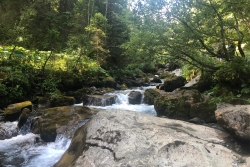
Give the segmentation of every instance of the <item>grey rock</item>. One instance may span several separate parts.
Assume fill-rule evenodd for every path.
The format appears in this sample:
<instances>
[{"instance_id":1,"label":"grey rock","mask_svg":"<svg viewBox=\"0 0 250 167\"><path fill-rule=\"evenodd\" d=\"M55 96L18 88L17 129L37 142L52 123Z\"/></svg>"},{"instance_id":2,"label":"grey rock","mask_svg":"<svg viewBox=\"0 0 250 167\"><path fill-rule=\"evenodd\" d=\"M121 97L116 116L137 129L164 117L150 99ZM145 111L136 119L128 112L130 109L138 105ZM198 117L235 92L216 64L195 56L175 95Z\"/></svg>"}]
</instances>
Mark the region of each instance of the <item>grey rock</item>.
<instances>
[{"instance_id":1,"label":"grey rock","mask_svg":"<svg viewBox=\"0 0 250 167\"><path fill-rule=\"evenodd\" d=\"M100 111L86 124L77 130L68 149L61 158L53 167L126 167L132 166L135 167L190 167L231 167L238 166L245 167L250 166L250 159L243 157L229 149L226 145L224 139L228 137L228 134L222 131L203 126L193 124L181 121L155 117L140 113L129 111L108 110L104 111Z\"/></svg>"},{"instance_id":2,"label":"grey rock","mask_svg":"<svg viewBox=\"0 0 250 167\"><path fill-rule=\"evenodd\" d=\"M84 105L86 103L87 105L100 106L108 106L114 104L115 104L115 103L117 96L115 95L88 95L82 99L85 99L83 100L84 102L83 101Z\"/></svg>"},{"instance_id":3,"label":"grey rock","mask_svg":"<svg viewBox=\"0 0 250 167\"><path fill-rule=\"evenodd\" d=\"M42 115L39 117L34 118L32 124L31 128L32 132L36 134L40 134L42 140L46 142L53 142L56 140L56 136L61 134L66 136L71 139L73 135L76 130L86 122L86 119L88 119L94 114L98 111L92 110L87 107L83 106L61 106L63 107L58 107L46 109L42 111Z\"/></svg>"},{"instance_id":4,"label":"grey rock","mask_svg":"<svg viewBox=\"0 0 250 167\"><path fill-rule=\"evenodd\" d=\"M141 92L137 91L131 91L128 96L129 104L140 104L142 100L142 96Z\"/></svg>"},{"instance_id":5,"label":"grey rock","mask_svg":"<svg viewBox=\"0 0 250 167\"><path fill-rule=\"evenodd\" d=\"M167 79L165 79L164 84L164 90L167 92L171 92L178 88L179 88L185 85L186 81L186 79L184 77L180 76L175 76L175 77Z\"/></svg>"},{"instance_id":6,"label":"grey rock","mask_svg":"<svg viewBox=\"0 0 250 167\"><path fill-rule=\"evenodd\" d=\"M220 104L222 105L218 105L218 107L215 113L218 125L219 124L220 125L235 136L237 138L241 140L248 141L250 141L250 105L234 105L236 106L229 104Z\"/></svg>"}]
</instances>

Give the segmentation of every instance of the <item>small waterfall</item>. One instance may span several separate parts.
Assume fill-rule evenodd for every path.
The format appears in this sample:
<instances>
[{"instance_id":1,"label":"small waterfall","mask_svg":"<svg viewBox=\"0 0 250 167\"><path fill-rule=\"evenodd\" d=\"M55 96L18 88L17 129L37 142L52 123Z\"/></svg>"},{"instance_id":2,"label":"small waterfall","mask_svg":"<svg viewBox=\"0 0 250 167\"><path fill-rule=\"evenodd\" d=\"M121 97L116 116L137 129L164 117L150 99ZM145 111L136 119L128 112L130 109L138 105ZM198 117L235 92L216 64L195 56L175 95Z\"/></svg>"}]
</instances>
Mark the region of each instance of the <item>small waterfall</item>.
<instances>
[{"instance_id":1,"label":"small waterfall","mask_svg":"<svg viewBox=\"0 0 250 167\"><path fill-rule=\"evenodd\" d=\"M90 95L86 98L88 98L87 100L87 102L88 100L87 105L100 106L106 106L110 105L115 104L115 103L117 96L115 95L109 95L105 94L107 95Z\"/></svg>"},{"instance_id":2,"label":"small waterfall","mask_svg":"<svg viewBox=\"0 0 250 167\"><path fill-rule=\"evenodd\" d=\"M0 166L7 167L52 167L60 158L66 150L70 144L71 140L66 137L62 135L58 135L55 142L47 143L41 141L40 136L36 134L31 133L30 127L31 127L33 117L29 117L26 123L18 131L17 122L0 122L0 162ZM93 108L106 109L113 110L111 109L129 110L137 112L148 113L146 114L156 115L153 105L140 104L130 105L128 99L130 91L139 91L144 94L145 89L152 87L142 88L136 88L132 90L125 90L117 91L100 96L94 97L100 100L90 103L88 107ZM4 134L5 138L1 138ZM82 104L75 104L78 105L84 105Z\"/></svg>"},{"instance_id":3,"label":"small waterfall","mask_svg":"<svg viewBox=\"0 0 250 167\"><path fill-rule=\"evenodd\" d=\"M26 122L19 130L19 134L25 135L26 134L31 133L31 128L32 122L34 118L35 117L32 116L28 117L28 118Z\"/></svg>"},{"instance_id":4,"label":"small waterfall","mask_svg":"<svg viewBox=\"0 0 250 167\"><path fill-rule=\"evenodd\" d=\"M115 101L113 104L105 105L104 104L100 105L94 105L94 103L90 103L90 105L87 105L91 108L106 109L112 110L113 109L128 110L138 112L140 112L152 115L156 115L156 112L153 105L151 105L143 104L144 93L146 89L153 88L155 87L153 86L151 87L136 88L129 90L120 90L109 93L104 94L104 96L102 97L109 96L109 97L116 96ZM135 105L130 104L128 99L131 91L138 91L142 93L142 97L141 104L133 104ZM83 105L82 103L80 104L75 104L78 105Z\"/></svg>"},{"instance_id":5,"label":"small waterfall","mask_svg":"<svg viewBox=\"0 0 250 167\"><path fill-rule=\"evenodd\" d=\"M63 136L57 136L56 141L51 143L47 143L39 142L37 144L37 139L40 136L32 133L29 133L25 135L19 135L10 139L2 140L0 142L0 166L7 167L50 167L54 165L62 155L68 147L70 143L69 139Z\"/></svg>"}]
</instances>

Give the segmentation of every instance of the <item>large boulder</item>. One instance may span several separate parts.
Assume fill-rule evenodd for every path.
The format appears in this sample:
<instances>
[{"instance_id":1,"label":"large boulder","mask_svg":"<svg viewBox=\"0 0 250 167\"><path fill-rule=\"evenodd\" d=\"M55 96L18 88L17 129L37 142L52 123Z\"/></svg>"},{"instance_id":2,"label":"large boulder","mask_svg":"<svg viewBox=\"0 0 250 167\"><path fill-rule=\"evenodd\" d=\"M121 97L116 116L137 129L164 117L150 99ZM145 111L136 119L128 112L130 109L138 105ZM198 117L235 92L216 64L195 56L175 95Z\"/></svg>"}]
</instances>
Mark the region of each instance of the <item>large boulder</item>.
<instances>
[{"instance_id":1,"label":"large boulder","mask_svg":"<svg viewBox=\"0 0 250 167\"><path fill-rule=\"evenodd\" d=\"M21 114L23 109L25 108L29 108L32 111L33 110L32 103L31 101L25 101L23 102L17 103L9 105L7 107L4 111L5 120L8 121L15 121L19 118Z\"/></svg>"},{"instance_id":2,"label":"large boulder","mask_svg":"<svg viewBox=\"0 0 250 167\"><path fill-rule=\"evenodd\" d=\"M83 101L83 104L86 105L101 106L108 106L116 103L117 96L115 95L86 95L82 97Z\"/></svg>"},{"instance_id":3,"label":"large boulder","mask_svg":"<svg viewBox=\"0 0 250 167\"><path fill-rule=\"evenodd\" d=\"M150 81L154 83L162 83L162 81L160 77L158 76L154 76Z\"/></svg>"},{"instance_id":4,"label":"large boulder","mask_svg":"<svg viewBox=\"0 0 250 167\"><path fill-rule=\"evenodd\" d=\"M250 159L242 156L232 151L224 139L230 136L222 131L203 126L193 124L176 120L165 119L131 111L125 111L111 110L109 111L101 111L96 115L86 124L77 130L68 149L54 167L77 167L81 166L88 167L125 167L134 166L153 167L157 166L186 167L230 167L237 166L246 167L250 166Z\"/></svg>"},{"instance_id":5,"label":"large boulder","mask_svg":"<svg viewBox=\"0 0 250 167\"><path fill-rule=\"evenodd\" d=\"M250 141L250 105L234 105L236 106L229 104L220 104L222 105L218 105L218 107L216 111L215 110L216 117L218 124L222 126L224 128L229 132L233 134L236 138L245 141Z\"/></svg>"},{"instance_id":6,"label":"large boulder","mask_svg":"<svg viewBox=\"0 0 250 167\"><path fill-rule=\"evenodd\" d=\"M141 104L142 98L142 93L139 91L131 91L128 96L129 104Z\"/></svg>"},{"instance_id":7,"label":"large boulder","mask_svg":"<svg viewBox=\"0 0 250 167\"><path fill-rule=\"evenodd\" d=\"M158 116L165 116L169 118L177 119L186 120L190 119L190 110L192 105L199 102L203 101L203 96L196 90L179 90L181 91L177 91L166 93L162 93L159 97L155 99L154 103L154 107L156 111Z\"/></svg>"},{"instance_id":8,"label":"large boulder","mask_svg":"<svg viewBox=\"0 0 250 167\"><path fill-rule=\"evenodd\" d=\"M149 84L149 80L146 78L123 78L125 79L121 79L123 80L119 82L122 83L126 85L126 87L130 88L131 87L135 87L148 86Z\"/></svg>"},{"instance_id":9,"label":"large boulder","mask_svg":"<svg viewBox=\"0 0 250 167\"><path fill-rule=\"evenodd\" d=\"M167 92L172 92L172 91L185 85L186 81L186 79L184 77L180 76L176 76L174 77L165 79L164 84L164 90Z\"/></svg>"},{"instance_id":10,"label":"large boulder","mask_svg":"<svg viewBox=\"0 0 250 167\"><path fill-rule=\"evenodd\" d=\"M188 120L194 118L198 118L205 122L209 123L213 123L216 122L215 116L216 104L210 101L210 97L200 93L198 90L194 89L184 89L180 90L176 90L172 92L157 91L161 94L154 100L154 107L158 116L165 116L169 118L183 120Z\"/></svg>"},{"instance_id":11,"label":"large boulder","mask_svg":"<svg viewBox=\"0 0 250 167\"><path fill-rule=\"evenodd\" d=\"M41 138L42 139L46 142L54 142L58 134L63 134L69 137L73 137L72 136L77 128L78 128L84 123L86 119L91 117L92 115L96 113L96 111L92 110L87 107L83 106L64 106L62 107L58 107L46 109L42 111L42 116L36 118L33 123L32 126L32 132L36 134L40 134Z\"/></svg>"},{"instance_id":12,"label":"large boulder","mask_svg":"<svg viewBox=\"0 0 250 167\"><path fill-rule=\"evenodd\" d=\"M154 102L155 98L159 97L160 95L159 91L158 91L154 89L146 89L144 93L144 103L150 105L154 105Z\"/></svg>"}]
</instances>

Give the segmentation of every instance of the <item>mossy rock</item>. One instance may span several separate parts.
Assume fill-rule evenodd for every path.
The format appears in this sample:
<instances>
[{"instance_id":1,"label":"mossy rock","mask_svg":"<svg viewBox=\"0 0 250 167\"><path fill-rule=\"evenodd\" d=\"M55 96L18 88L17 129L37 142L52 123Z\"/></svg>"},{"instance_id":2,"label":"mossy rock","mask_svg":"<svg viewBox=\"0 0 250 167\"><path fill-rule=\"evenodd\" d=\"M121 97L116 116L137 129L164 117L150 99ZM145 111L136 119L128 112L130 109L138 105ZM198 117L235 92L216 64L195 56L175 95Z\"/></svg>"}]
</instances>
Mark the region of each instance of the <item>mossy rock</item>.
<instances>
[{"instance_id":1,"label":"mossy rock","mask_svg":"<svg viewBox=\"0 0 250 167\"><path fill-rule=\"evenodd\" d=\"M190 118L190 108L191 108L190 104L186 102L186 98L184 97L176 98L163 96L155 99L154 106L157 113L157 116L165 116L172 119L187 120Z\"/></svg>"},{"instance_id":2,"label":"mossy rock","mask_svg":"<svg viewBox=\"0 0 250 167\"><path fill-rule=\"evenodd\" d=\"M184 77L180 76L176 76L172 78L168 78L164 80L164 90L167 92L172 92L172 91L185 85L186 81L186 79Z\"/></svg>"},{"instance_id":3,"label":"mossy rock","mask_svg":"<svg viewBox=\"0 0 250 167\"><path fill-rule=\"evenodd\" d=\"M98 111L89 109L88 107L82 106L61 106L63 107L59 107L51 108L43 110L42 115L39 119L37 119L33 122L32 131L34 133L39 133L42 139L47 142L54 142L56 138L57 134L63 134L69 137L71 137L79 126L81 126L85 119L89 118Z\"/></svg>"},{"instance_id":4,"label":"mossy rock","mask_svg":"<svg viewBox=\"0 0 250 167\"><path fill-rule=\"evenodd\" d=\"M190 117L193 118L197 117L203 120L208 123L212 123L216 122L215 113L216 108L217 110L217 105L215 103L209 102L204 102L200 103L197 103L193 105L192 106L190 110Z\"/></svg>"},{"instance_id":5,"label":"mossy rock","mask_svg":"<svg viewBox=\"0 0 250 167\"><path fill-rule=\"evenodd\" d=\"M97 90L96 89L87 87L82 87L84 88L79 89L76 91L69 94L69 95L74 97L76 101L76 103L81 103L82 101L82 96L84 95L91 94L95 94L93 93Z\"/></svg>"},{"instance_id":6,"label":"mossy rock","mask_svg":"<svg viewBox=\"0 0 250 167\"><path fill-rule=\"evenodd\" d=\"M15 121L19 118L21 114L23 109L26 108L30 109L32 112L32 102L30 101L25 101L23 102L12 104L8 106L7 107L4 111L5 120L10 121Z\"/></svg>"},{"instance_id":7,"label":"mossy rock","mask_svg":"<svg viewBox=\"0 0 250 167\"><path fill-rule=\"evenodd\" d=\"M155 99L154 104L154 106L158 116L165 116L169 118L184 120L186 120L190 119L190 110L192 105L204 101L204 99L203 97L198 90L180 90L178 91L170 92L166 92L161 96Z\"/></svg>"},{"instance_id":8,"label":"mossy rock","mask_svg":"<svg viewBox=\"0 0 250 167\"><path fill-rule=\"evenodd\" d=\"M150 105L154 105L154 102L155 98L159 97L160 95L160 94L157 90L153 89L147 89L146 91L145 89L144 98L144 103Z\"/></svg>"}]
</instances>

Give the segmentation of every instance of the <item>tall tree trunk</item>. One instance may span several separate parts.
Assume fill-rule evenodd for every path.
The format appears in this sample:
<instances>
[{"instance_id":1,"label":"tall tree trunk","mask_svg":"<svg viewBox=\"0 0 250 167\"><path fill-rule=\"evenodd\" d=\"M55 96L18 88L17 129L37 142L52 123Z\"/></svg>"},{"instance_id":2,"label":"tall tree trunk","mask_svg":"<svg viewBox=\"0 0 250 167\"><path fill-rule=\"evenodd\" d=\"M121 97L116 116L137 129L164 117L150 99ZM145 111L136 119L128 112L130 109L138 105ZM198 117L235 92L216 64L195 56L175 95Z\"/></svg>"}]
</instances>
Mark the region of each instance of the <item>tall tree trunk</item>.
<instances>
[{"instance_id":1,"label":"tall tree trunk","mask_svg":"<svg viewBox=\"0 0 250 167\"><path fill-rule=\"evenodd\" d=\"M241 56L244 57L245 57L245 54L241 46L242 45L243 37L244 39L244 34L240 31L239 26L238 20L235 14L234 13L234 18L236 23L235 28L236 32L237 30L238 38L238 49L240 53Z\"/></svg>"},{"instance_id":2,"label":"tall tree trunk","mask_svg":"<svg viewBox=\"0 0 250 167\"><path fill-rule=\"evenodd\" d=\"M42 67L42 73L44 76L45 70L45 68L48 61L51 57L52 55L52 51L51 51L49 56L47 57L43 66Z\"/></svg>"}]
</instances>

